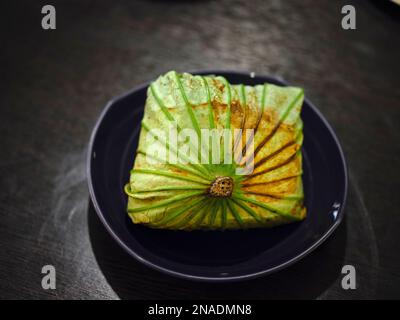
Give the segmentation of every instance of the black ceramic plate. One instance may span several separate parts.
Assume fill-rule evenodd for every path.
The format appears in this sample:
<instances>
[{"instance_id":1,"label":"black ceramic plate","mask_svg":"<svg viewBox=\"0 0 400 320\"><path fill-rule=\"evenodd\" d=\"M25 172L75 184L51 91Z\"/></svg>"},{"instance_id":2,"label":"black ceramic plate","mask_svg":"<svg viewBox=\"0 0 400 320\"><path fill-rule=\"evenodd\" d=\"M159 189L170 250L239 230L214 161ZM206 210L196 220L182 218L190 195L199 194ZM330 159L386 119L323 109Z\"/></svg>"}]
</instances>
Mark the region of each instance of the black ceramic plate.
<instances>
[{"instance_id":1,"label":"black ceramic plate","mask_svg":"<svg viewBox=\"0 0 400 320\"><path fill-rule=\"evenodd\" d=\"M326 239L336 228L343 218L343 211L347 190L347 174L344 156L334 132L319 111L306 98L301 115L304 123L303 161L305 202L308 212L307 218L303 222L267 229L256 229L232 231L179 231L157 230L132 224L126 212L127 197L122 190L129 178L129 172L133 164L146 96L147 83L110 102L101 115L92 133L88 153L87 172L90 195L97 214L115 240L132 256L149 266L172 275L195 280L216 281L230 281L247 279L267 274L291 265L312 251ZM268 82L280 85L286 85L281 80L265 76L256 76L243 73L223 71L207 71L200 74L217 74L226 77L232 84L241 83L252 85Z\"/></svg>"}]
</instances>

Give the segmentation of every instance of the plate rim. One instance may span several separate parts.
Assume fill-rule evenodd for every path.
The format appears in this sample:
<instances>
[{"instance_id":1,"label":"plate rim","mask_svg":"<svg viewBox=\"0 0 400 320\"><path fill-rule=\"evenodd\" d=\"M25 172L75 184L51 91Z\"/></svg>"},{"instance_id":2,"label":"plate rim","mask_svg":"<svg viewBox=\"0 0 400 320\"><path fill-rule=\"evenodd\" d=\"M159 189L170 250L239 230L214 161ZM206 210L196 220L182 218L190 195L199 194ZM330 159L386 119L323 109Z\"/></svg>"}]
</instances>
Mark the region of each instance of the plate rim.
<instances>
[{"instance_id":1,"label":"plate rim","mask_svg":"<svg viewBox=\"0 0 400 320\"><path fill-rule=\"evenodd\" d=\"M86 162L86 176L90 199L97 215L111 236L129 255L145 265L153 269L178 278L203 282L215 282L213 283L244 281L273 273L288 267L299 261L320 246L335 231L342 221L344 216L344 209L346 205L348 190L348 168L342 147L338 138L330 124L316 106L307 98L303 99L317 115L328 130L338 150L343 168L344 182L343 191L343 198L335 221L331 227L316 241L304 251L292 258L274 267L264 270L243 275L222 277L200 276L190 274L172 270L152 262L143 257L126 245L112 228L104 216L96 198L93 185L92 174L93 147L99 129L105 117L116 102L140 90L147 88L153 80L151 80L134 87L128 91L109 100L106 104L96 121L90 136L88 146ZM233 74L255 78L259 77L263 78L272 79L284 85L289 85L286 81L279 76L262 74L251 72L228 70L206 70L191 70L186 72L193 74Z\"/></svg>"}]
</instances>

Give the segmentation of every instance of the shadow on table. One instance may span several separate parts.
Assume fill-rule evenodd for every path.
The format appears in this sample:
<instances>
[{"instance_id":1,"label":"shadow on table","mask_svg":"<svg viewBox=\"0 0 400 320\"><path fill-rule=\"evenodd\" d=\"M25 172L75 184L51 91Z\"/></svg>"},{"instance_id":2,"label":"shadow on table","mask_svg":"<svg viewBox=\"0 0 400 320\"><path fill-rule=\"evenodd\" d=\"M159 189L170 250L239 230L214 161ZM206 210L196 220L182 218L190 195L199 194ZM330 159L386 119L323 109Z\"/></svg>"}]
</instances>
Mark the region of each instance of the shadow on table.
<instances>
[{"instance_id":1,"label":"shadow on table","mask_svg":"<svg viewBox=\"0 0 400 320\"><path fill-rule=\"evenodd\" d=\"M194 282L175 278L153 270L139 263L127 253L114 241L100 221L90 201L89 204L88 219L89 236L96 260L107 281L118 296L122 299L285 299L315 299L328 290L341 274L346 241L346 219L333 235L322 246L308 256L289 268L267 276L247 281L232 283L206 283Z\"/></svg>"}]
</instances>

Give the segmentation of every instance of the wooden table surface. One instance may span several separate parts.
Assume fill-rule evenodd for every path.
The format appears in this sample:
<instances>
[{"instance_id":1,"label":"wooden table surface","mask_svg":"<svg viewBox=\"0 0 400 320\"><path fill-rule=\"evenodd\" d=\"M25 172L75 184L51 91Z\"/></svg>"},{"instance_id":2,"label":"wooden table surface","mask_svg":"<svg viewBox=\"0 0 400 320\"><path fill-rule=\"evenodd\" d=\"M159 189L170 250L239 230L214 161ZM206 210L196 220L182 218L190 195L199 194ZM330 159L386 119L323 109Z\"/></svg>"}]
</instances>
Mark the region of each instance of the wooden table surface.
<instances>
[{"instance_id":1,"label":"wooden table surface","mask_svg":"<svg viewBox=\"0 0 400 320\"><path fill-rule=\"evenodd\" d=\"M51 1L57 11L57 30L41 29L41 8L47 1L18 1L1 2L0 37L0 285L0 298L70 299L163 298L284 298L339 299L400 298L400 198L398 194L400 177L400 21L398 12L386 10L370 1L206 1L88 1ZM85 173L85 162L88 139L96 119L108 100L171 69L182 71L198 69L234 69L281 76L290 83L304 87L308 98L316 104L334 128L343 146L349 167L349 191L345 221L328 241L304 260L281 272L251 281L229 284L206 284L179 280L151 270L132 259L112 240L90 206ZM41 286L41 267L47 264L55 265L57 273L57 289L45 291ZM357 290L343 290L341 286L341 269L344 264L354 265L357 272ZM350 2L356 9L356 30L343 30L341 8Z\"/></svg>"}]
</instances>

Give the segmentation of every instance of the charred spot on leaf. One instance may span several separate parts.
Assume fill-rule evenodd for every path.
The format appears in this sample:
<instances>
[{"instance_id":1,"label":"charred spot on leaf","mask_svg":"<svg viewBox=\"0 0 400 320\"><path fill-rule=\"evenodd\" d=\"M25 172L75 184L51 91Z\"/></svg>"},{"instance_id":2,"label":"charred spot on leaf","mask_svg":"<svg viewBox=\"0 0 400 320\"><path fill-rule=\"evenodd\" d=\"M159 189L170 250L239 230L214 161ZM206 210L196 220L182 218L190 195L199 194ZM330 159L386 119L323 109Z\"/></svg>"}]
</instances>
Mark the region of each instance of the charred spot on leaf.
<instances>
[{"instance_id":1,"label":"charred spot on leaf","mask_svg":"<svg viewBox=\"0 0 400 320\"><path fill-rule=\"evenodd\" d=\"M225 88L225 84L222 82L216 79L212 79L213 84L216 88L222 92L223 92L224 88Z\"/></svg>"},{"instance_id":2,"label":"charred spot on leaf","mask_svg":"<svg viewBox=\"0 0 400 320\"><path fill-rule=\"evenodd\" d=\"M234 127L240 128L244 116L244 112L238 100L233 100L231 103L231 121Z\"/></svg>"},{"instance_id":3,"label":"charred spot on leaf","mask_svg":"<svg viewBox=\"0 0 400 320\"><path fill-rule=\"evenodd\" d=\"M231 111L232 113L236 113L243 114L242 106L241 105L239 100L233 100L231 103Z\"/></svg>"},{"instance_id":4,"label":"charred spot on leaf","mask_svg":"<svg viewBox=\"0 0 400 320\"><path fill-rule=\"evenodd\" d=\"M280 114L274 109L273 105L266 105L263 112L262 117L262 121L269 126L279 123L280 118Z\"/></svg>"},{"instance_id":5,"label":"charred spot on leaf","mask_svg":"<svg viewBox=\"0 0 400 320\"><path fill-rule=\"evenodd\" d=\"M227 105L216 99L214 99L211 103L213 107L214 110L222 111L226 109L227 107Z\"/></svg>"},{"instance_id":6,"label":"charred spot on leaf","mask_svg":"<svg viewBox=\"0 0 400 320\"><path fill-rule=\"evenodd\" d=\"M230 197L232 194L233 188L234 182L233 184L233 179L230 177L217 177L213 182L209 190L209 192L210 196L215 197Z\"/></svg>"}]
</instances>

